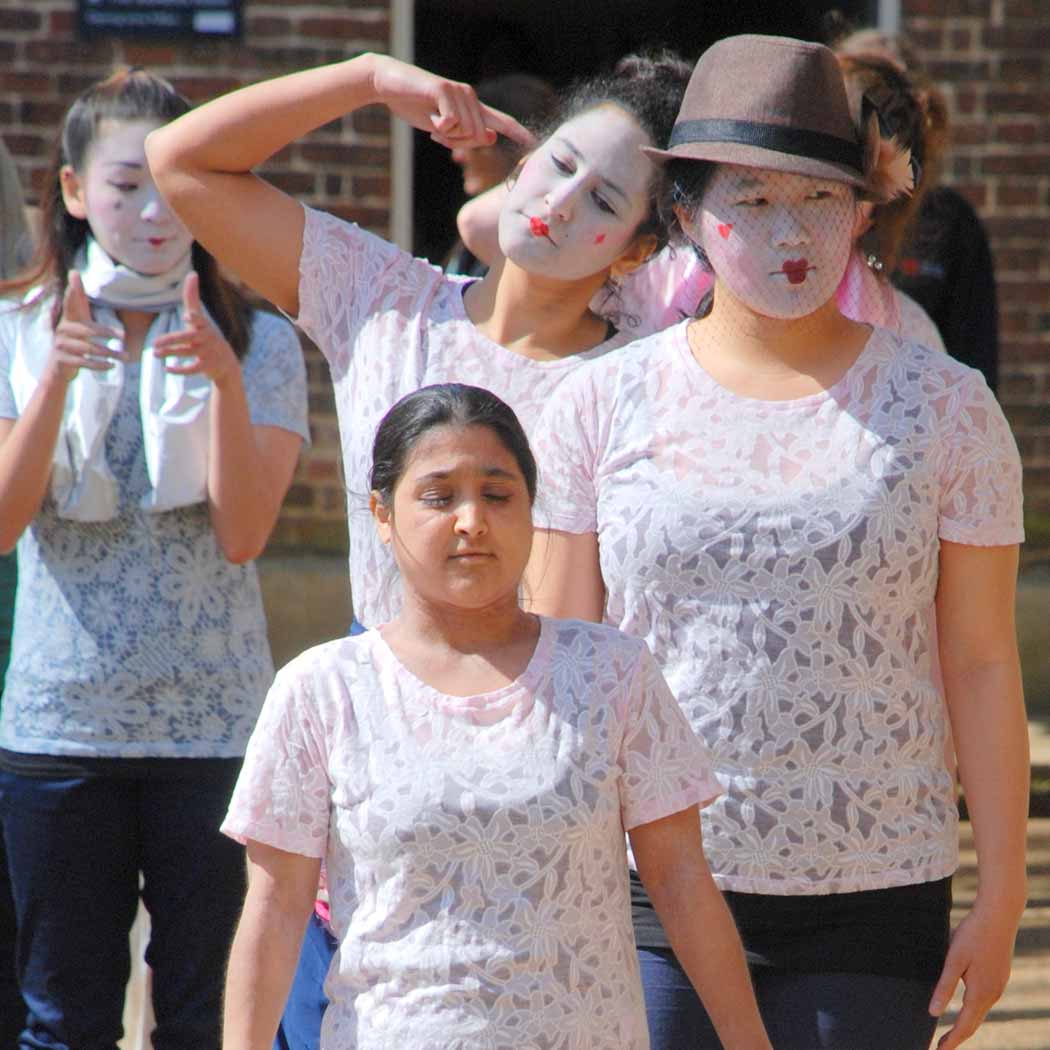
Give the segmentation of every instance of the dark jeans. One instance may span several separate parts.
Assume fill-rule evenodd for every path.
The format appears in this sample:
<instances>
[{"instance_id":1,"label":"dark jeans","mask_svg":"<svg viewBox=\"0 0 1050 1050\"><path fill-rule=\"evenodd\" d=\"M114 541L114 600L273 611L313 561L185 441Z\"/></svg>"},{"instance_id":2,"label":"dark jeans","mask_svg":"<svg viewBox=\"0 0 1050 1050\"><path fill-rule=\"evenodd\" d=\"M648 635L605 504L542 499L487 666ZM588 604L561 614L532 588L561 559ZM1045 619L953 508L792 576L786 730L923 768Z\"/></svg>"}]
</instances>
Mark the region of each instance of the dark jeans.
<instances>
[{"instance_id":1,"label":"dark jeans","mask_svg":"<svg viewBox=\"0 0 1050 1050\"><path fill-rule=\"evenodd\" d=\"M25 1023L26 1009L18 987L15 966L16 924L2 834L0 834L0 1048L7 1050L16 1046L18 1036Z\"/></svg>"},{"instance_id":2,"label":"dark jeans","mask_svg":"<svg viewBox=\"0 0 1050 1050\"><path fill-rule=\"evenodd\" d=\"M315 1050L319 1047L321 1025L328 1002L323 990L323 984L338 944L317 914L311 914L294 979L274 1044L274 1050Z\"/></svg>"},{"instance_id":3,"label":"dark jeans","mask_svg":"<svg viewBox=\"0 0 1050 1050\"><path fill-rule=\"evenodd\" d=\"M928 1050L937 1023L927 1009L936 981L858 973L788 973L757 966L751 972L757 998L773 1047L783 1050ZM638 948L652 1050L720 1050L722 1046L703 1007L670 948Z\"/></svg>"},{"instance_id":4,"label":"dark jeans","mask_svg":"<svg viewBox=\"0 0 1050 1050\"><path fill-rule=\"evenodd\" d=\"M230 762L228 776L158 778L101 776L49 779L0 771L0 808L18 926L16 967L29 1016L18 1045L23 1050L113 1050L122 1033L123 1000L130 969L128 935L138 907L140 871L143 879L142 897L151 918L151 937L145 958L154 971L155 1050L200 1050L219 1046L224 968L246 888L243 848L218 833L236 777L237 763Z\"/></svg>"}]
</instances>

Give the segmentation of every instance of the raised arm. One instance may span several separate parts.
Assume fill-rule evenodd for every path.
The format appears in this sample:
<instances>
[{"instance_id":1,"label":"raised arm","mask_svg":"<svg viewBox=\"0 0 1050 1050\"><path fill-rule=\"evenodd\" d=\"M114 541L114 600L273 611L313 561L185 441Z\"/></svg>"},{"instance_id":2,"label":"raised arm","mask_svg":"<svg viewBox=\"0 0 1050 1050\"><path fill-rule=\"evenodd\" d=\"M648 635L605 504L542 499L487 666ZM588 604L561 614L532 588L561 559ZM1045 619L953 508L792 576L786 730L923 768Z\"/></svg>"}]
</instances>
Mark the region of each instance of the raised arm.
<instances>
[{"instance_id":1,"label":"raised arm","mask_svg":"<svg viewBox=\"0 0 1050 1050\"><path fill-rule=\"evenodd\" d=\"M66 290L61 320L56 330L49 360L39 383L18 419L0 419L0 552L10 551L40 510L51 476L53 455L61 424L69 384L81 368L99 371L108 370L121 352L106 348L106 341L121 336L115 329L94 323L78 273L71 272Z\"/></svg>"},{"instance_id":2,"label":"raised arm","mask_svg":"<svg viewBox=\"0 0 1050 1050\"><path fill-rule=\"evenodd\" d=\"M226 983L223 1042L224 1050L271 1050L296 967L305 928L316 894L320 869L320 860L286 852L250 839L247 846L248 868L248 890L243 911L232 946Z\"/></svg>"},{"instance_id":3,"label":"raised arm","mask_svg":"<svg viewBox=\"0 0 1050 1050\"><path fill-rule=\"evenodd\" d=\"M1004 989L1009 976L1015 938L1026 899L1025 851L1029 780L1028 737L1014 619L1015 584L1018 562L1017 546L981 547L942 541L937 598L937 617L940 655L950 719L978 857L978 887L974 907L954 933L946 965L931 1004L931 1013L941 1015L961 978L965 985L964 1005L951 1031L939 1043L940 1050L954 1050L974 1032Z\"/></svg>"},{"instance_id":4,"label":"raised arm","mask_svg":"<svg viewBox=\"0 0 1050 1050\"><path fill-rule=\"evenodd\" d=\"M508 183L503 182L466 202L457 214L457 228L462 241L473 255L486 265L491 266L500 252L498 235L499 215L509 193Z\"/></svg>"},{"instance_id":5,"label":"raised arm","mask_svg":"<svg viewBox=\"0 0 1050 1050\"><path fill-rule=\"evenodd\" d=\"M670 816L631 829L630 839L638 871L676 954L701 1000L726 1050L772 1050L758 1010L743 950L732 916L712 878L703 853L698 808L694 806Z\"/></svg>"},{"instance_id":6,"label":"raised arm","mask_svg":"<svg viewBox=\"0 0 1050 1050\"><path fill-rule=\"evenodd\" d=\"M298 313L298 263L301 256L304 220L299 202L253 174L251 170L292 142L323 125L363 106L379 102L414 126L432 133L439 141L471 147L491 144L498 132L518 141L529 142L529 134L513 119L479 103L471 87L436 76L383 55L365 54L350 60L262 82L218 98L152 133L147 140L147 156L158 187L193 234L212 254L260 294L293 315Z\"/></svg>"}]
</instances>

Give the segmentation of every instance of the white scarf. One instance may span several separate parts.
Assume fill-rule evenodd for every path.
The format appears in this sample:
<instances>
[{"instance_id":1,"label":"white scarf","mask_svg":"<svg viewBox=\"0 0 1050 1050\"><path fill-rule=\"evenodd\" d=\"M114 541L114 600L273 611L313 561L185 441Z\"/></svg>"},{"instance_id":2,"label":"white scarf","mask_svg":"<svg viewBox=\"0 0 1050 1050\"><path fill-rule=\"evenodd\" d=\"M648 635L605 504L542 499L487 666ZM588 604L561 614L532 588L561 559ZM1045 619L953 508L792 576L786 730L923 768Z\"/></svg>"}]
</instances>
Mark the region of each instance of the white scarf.
<instances>
[{"instance_id":1,"label":"white scarf","mask_svg":"<svg viewBox=\"0 0 1050 1050\"><path fill-rule=\"evenodd\" d=\"M146 465L151 487L139 503L147 512L161 512L203 501L207 493L210 378L202 375L177 375L166 371L164 359L155 358L151 348L156 337L181 328L181 285L191 266L190 252L173 269L156 276L142 275L115 262L90 236L75 260L96 322L120 328L116 310L126 309L157 313L142 349L139 394ZM120 402L127 366L118 359L108 371L80 370L69 386L62 424L53 459L51 491L61 517L84 522L106 521L116 516L119 503L118 485L105 458L105 435ZM51 340L20 338L15 349L11 379L20 412L40 380L49 355Z\"/></svg>"}]
</instances>

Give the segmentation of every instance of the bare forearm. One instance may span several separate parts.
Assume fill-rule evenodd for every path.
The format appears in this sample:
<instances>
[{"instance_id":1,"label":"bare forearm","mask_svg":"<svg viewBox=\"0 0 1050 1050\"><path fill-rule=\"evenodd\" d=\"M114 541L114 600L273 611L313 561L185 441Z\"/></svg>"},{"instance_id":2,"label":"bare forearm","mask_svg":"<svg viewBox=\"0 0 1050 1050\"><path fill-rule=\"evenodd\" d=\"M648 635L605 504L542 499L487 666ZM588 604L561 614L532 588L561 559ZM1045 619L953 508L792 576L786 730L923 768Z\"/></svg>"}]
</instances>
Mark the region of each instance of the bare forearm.
<instances>
[{"instance_id":1,"label":"bare forearm","mask_svg":"<svg viewBox=\"0 0 1050 1050\"><path fill-rule=\"evenodd\" d=\"M284 493L258 446L240 374L226 384L215 387L210 403L211 446L208 476L208 497L211 522L224 555L232 562L241 563L257 557L265 546L277 517Z\"/></svg>"},{"instance_id":2,"label":"bare forearm","mask_svg":"<svg viewBox=\"0 0 1050 1050\"><path fill-rule=\"evenodd\" d=\"M14 422L0 447L0 551L6 552L13 548L22 533L37 515L45 497L51 475L53 455L62 420L68 381L55 371L46 375L35 391L20 418Z\"/></svg>"},{"instance_id":3,"label":"bare forearm","mask_svg":"<svg viewBox=\"0 0 1050 1050\"><path fill-rule=\"evenodd\" d=\"M659 879L650 877L645 886L677 957L702 1000L726 1050L769 1050L770 1043L758 1011L743 950L733 919L720 893L715 886L705 865L687 865L678 865Z\"/></svg>"},{"instance_id":4,"label":"bare forearm","mask_svg":"<svg viewBox=\"0 0 1050 1050\"><path fill-rule=\"evenodd\" d=\"M1015 656L998 661L967 666L956 671L945 668L945 683L960 772L974 834L979 870L978 902L1015 910L1018 917L1023 909L1025 894L1025 853L1029 790L1029 744L1019 664Z\"/></svg>"},{"instance_id":5,"label":"bare forearm","mask_svg":"<svg viewBox=\"0 0 1050 1050\"><path fill-rule=\"evenodd\" d=\"M167 193L169 180L174 171L245 173L258 166L289 143L359 107L375 101L372 76L374 55L366 54L350 60L290 74L243 88L209 102L150 135L148 149L150 164L159 185Z\"/></svg>"},{"instance_id":6,"label":"bare forearm","mask_svg":"<svg viewBox=\"0 0 1050 1050\"><path fill-rule=\"evenodd\" d=\"M223 1050L271 1050L296 967L307 916L292 915L252 900L250 894L231 949L225 992Z\"/></svg>"}]
</instances>

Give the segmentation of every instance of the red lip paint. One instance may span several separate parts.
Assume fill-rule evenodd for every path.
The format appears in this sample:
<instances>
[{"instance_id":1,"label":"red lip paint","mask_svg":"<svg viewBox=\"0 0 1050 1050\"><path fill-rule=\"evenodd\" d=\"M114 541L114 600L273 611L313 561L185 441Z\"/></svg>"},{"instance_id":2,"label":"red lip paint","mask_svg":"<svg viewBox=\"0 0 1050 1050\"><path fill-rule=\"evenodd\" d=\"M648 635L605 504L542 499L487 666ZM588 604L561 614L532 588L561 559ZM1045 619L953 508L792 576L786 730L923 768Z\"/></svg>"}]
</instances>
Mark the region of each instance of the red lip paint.
<instances>
[{"instance_id":1,"label":"red lip paint","mask_svg":"<svg viewBox=\"0 0 1050 1050\"><path fill-rule=\"evenodd\" d=\"M719 233L723 239L728 239L729 236L733 228L733 224L719 224L717 228Z\"/></svg>"},{"instance_id":2,"label":"red lip paint","mask_svg":"<svg viewBox=\"0 0 1050 1050\"><path fill-rule=\"evenodd\" d=\"M533 216L529 218L530 229L532 234L537 237L548 237L550 232L549 227L542 219L537 216Z\"/></svg>"},{"instance_id":3,"label":"red lip paint","mask_svg":"<svg viewBox=\"0 0 1050 1050\"><path fill-rule=\"evenodd\" d=\"M786 260L782 266L782 270L787 277L789 283L795 285L803 283L806 279L806 274L809 268L808 261L805 258L797 260Z\"/></svg>"}]
</instances>

